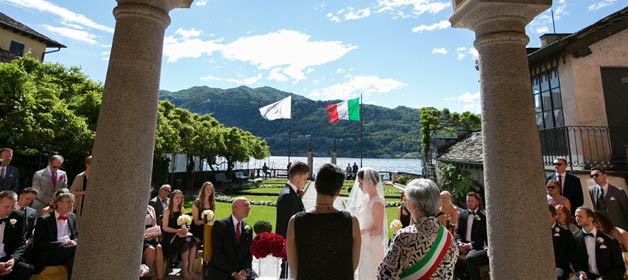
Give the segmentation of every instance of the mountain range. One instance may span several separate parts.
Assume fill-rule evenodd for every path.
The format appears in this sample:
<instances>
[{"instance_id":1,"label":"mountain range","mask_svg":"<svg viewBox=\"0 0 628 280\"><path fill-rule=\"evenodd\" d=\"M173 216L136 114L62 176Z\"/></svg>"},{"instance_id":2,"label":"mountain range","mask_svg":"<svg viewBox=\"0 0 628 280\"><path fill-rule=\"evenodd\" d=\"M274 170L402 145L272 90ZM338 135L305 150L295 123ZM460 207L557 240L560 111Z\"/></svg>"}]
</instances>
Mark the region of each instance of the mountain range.
<instances>
[{"instance_id":1,"label":"mountain range","mask_svg":"<svg viewBox=\"0 0 628 280\"><path fill-rule=\"evenodd\" d=\"M272 155L287 156L289 149L292 156L307 156L308 142L312 141L312 151L315 156L331 156L332 144L335 140L338 157L360 157L360 122L341 120L330 125L325 108L326 105L340 102L343 100L316 101L296 94L292 94L292 120L284 119L269 121L262 118L259 112L259 108L284 98L291 94L269 87L251 88L244 86L228 89L211 88L206 86L199 86L173 92L164 90L160 90L160 99L168 100L177 106L199 114L210 114L226 127L239 127L267 140ZM362 151L364 157L394 158L401 157L418 157L419 141L419 116L418 109L400 106L393 109L370 104L363 104L361 113L363 138ZM291 127L290 148L288 141L288 131Z\"/></svg>"}]
</instances>

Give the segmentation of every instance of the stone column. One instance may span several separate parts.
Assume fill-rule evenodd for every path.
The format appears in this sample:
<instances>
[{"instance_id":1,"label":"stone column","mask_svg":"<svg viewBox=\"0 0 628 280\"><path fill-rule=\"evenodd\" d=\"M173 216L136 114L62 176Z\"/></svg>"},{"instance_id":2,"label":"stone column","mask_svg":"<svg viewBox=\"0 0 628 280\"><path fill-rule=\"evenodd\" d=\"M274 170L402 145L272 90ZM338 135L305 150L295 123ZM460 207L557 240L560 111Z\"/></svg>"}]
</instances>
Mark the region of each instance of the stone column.
<instances>
[{"instance_id":1,"label":"stone column","mask_svg":"<svg viewBox=\"0 0 628 280\"><path fill-rule=\"evenodd\" d=\"M484 161L484 170L487 212L489 253L491 279L556 279L547 205L545 196L544 177L541 159L539 136L536 128L527 58L525 47L529 40L525 33L525 25L536 15L551 6L551 0L456 0L454 4L454 14L450 19L453 27L470 29L476 33L475 47L479 53L479 66L481 85L482 125Z\"/></svg>"},{"instance_id":2,"label":"stone column","mask_svg":"<svg viewBox=\"0 0 628 280\"><path fill-rule=\"evenodd\" d=\"M137 279L141 260L145 214L148 200L154 147L156 117L164 32L170 21L168 13L172 8L189 8L193 0L118 0L118 5L113 11L116 21L115 30L93 151L94 159L79 231L79 244L76 252L73 279Z\"/></svg>"}]
</instances>

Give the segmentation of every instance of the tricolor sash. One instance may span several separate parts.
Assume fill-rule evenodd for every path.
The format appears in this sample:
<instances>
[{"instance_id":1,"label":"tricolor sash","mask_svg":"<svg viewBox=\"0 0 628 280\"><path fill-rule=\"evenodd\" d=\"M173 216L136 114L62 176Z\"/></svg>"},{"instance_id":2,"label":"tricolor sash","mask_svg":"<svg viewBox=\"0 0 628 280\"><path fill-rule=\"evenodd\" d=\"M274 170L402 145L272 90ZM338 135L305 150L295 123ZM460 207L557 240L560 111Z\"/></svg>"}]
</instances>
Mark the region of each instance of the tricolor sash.
<instances>
[{"instance_id":1,"label":"tricolor sash","mask_svg":"<svg viewBox=\"0 0 628 280\"><path fill-rule=\"evenodd\" d=\"M414 265L404 270L401 275L401 280L422 280L429 279L441 262L445 255L451 243L451 236L445 229L442 224L439 223L439 231L427 255L426 255L418 262Z\"/></svg>"}]
</instances>

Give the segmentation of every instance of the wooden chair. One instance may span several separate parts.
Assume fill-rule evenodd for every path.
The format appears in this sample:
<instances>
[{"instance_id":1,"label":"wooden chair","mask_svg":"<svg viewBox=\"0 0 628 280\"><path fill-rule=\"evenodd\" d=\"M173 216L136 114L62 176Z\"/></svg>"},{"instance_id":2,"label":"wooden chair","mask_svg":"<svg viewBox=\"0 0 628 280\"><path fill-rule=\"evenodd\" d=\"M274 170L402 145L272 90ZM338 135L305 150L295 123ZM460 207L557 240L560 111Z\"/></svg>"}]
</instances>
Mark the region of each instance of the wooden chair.
<instances>
[{"instance_id":1,"label":"wooden chair","mask_svg":"<svg viewBox=\"0 0 628 280\"><path fill-rule=\"evenodd\" d=\"M54 266L46 266L41 273L32 275L29 280L65 280L68 278L67 274L67 270L65 266L61 265L58 265Z\"/></svg>"}]
</instances>

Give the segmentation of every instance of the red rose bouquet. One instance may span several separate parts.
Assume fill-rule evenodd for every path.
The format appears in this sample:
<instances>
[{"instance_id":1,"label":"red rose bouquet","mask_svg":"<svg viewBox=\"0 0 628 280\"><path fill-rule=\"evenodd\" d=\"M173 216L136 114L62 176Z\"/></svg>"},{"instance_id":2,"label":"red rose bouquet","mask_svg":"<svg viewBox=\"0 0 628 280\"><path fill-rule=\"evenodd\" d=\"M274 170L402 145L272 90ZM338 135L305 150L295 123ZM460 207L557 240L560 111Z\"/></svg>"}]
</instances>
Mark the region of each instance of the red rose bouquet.
<instances>
[{"instance_id":1,"label":"red rose bouquet","mask_svg":"<svg viewBox=\"0 0 628 280\"><path fill-rule=\"evenodd\" d=\"M253 240L250 249L251 254L258 259L263 258L267 256L272 254L274 257L281 258L283 262L287 262L286 251L286 243L284 237L278 234L266 232L262 232L264 233L257 234Z\"/></svg>"}]
</instances>

